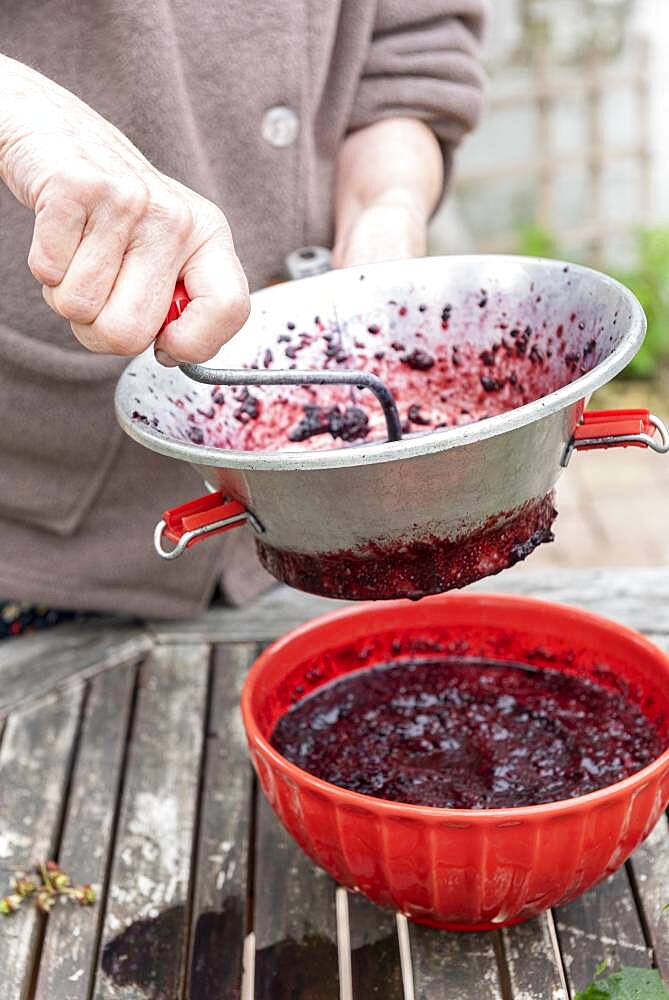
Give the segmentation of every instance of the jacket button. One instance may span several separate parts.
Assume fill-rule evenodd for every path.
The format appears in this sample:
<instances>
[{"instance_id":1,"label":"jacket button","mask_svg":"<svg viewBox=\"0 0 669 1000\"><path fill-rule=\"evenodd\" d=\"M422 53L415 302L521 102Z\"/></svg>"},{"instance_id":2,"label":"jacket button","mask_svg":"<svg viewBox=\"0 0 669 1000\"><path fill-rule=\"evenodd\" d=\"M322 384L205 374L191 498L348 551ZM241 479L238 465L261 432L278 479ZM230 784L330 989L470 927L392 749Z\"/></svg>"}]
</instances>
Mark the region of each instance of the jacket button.
<instances>
[{"instance_id":1,"label":"jacket button","mask_svg":"<svg viewBox=\"0 0 669 1000\"><path fill-rule=\"evenodd\" d=\"M299 130L299 118L293 110L285 106L278 106L268 109L263 116L261 130L263 138L274 147L285 147L291 145L297 137Z\"/></svg>"}]
</instances>

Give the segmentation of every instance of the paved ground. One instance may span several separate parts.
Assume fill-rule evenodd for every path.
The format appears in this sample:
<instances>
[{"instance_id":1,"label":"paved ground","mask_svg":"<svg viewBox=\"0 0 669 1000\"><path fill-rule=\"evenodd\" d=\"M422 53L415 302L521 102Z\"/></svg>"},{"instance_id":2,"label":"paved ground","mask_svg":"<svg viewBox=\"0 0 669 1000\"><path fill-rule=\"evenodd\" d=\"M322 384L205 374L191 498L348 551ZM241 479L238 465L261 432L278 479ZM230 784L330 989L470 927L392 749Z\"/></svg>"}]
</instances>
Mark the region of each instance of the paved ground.
<instances>
[{"instance_id":1,"label":"paved ground","mask_svg":"<svg viewBox=\"0 0 669 1000\"><path fill-rule=\"evenodd\" d=\"M669 566L669 455L662 456L645 449L628 448L605 451L590 451L574 455L558 486L558 517L555 527L556 541L537 550L525 563L507 572L518 573L549 566L576 568ZM648 408L666 421L669 417L669 370L665 370L652 382L618 379L599 391L592 399L589 409Z\"/></svg>"},{"instance_id":2,"label":"paved ground","mask_svg":"<svg viewBox=\"0 0 669 1000\"><path fill-rule=\"evenodd\" d=\"M604 452L587 452L574 455L558 486L558 517L555 529L556 541L539 549L522 565L508 572L520 573L542 567L669 566L669 458L641 449L629 449Z\"/></svg>"}]
</instances>

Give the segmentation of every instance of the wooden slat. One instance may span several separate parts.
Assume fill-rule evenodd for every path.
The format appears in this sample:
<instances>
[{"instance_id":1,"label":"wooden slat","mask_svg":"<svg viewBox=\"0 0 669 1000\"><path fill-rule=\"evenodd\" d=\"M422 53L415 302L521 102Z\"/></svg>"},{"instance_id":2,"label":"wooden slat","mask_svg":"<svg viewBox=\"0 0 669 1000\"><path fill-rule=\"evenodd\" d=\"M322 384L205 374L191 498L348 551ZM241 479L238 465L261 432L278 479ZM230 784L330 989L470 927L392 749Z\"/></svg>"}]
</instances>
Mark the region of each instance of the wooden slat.
<instances>
[{"instance_id":1,"label":"wooden slat","mask_svg":"<svg viewBox=\"0 0 669 1000\"><path fill-rule=\"evenodd\" d=\"M580 570L556 569L532 571L522 565L468 588L474 591L524 594L583 607L617 620L650 634L669 634L669 571L663 568L631 569L616 573L609 568L598 570ZM350 604L302 594L285 587L278 587L243 609L213 609L202 619L192 622L157 622L149 624L150 630L159 642L186 641L198 638L214 642L267 642L316 615Z\"/></svg>"},{"instance_id":2,"label":"wooden slat","mask_svg":"<svg viewBox=\"0 0 669 1000\"><path fill-rule=\"evenodd\" d=\"M358 1000L377 998L381 1000L404 1000L396 920L394 914L381 910L360 894L349 894L348 898L353 990L354 997Z\"/></svg>"},{"instance_id":3,"label":"wooden slat","mask_svg":"<svg viewBox=\"0 0 669 1000\"><path fill-rule=\"evenodd\" d=\"M189 917L188 910L190 870L196 822L202 744L208 682L209 648L204 644L161 648L152 653L140 670L140 683L107 899L101 951L94 995L97 1000L133 997L181 997L185 972Z\"/></svg>"},{"instance_id":4,"label":"wooden slat","mask_svg":"<svg viewBox=\"0 0 669 1000\"><path fill-rule=\"evenodd\" d=\"M646 946L641 925L625 868L624 867L604 881L570 903L555 910L555 918L567 979L572 992L584 989L591 980L598 964L606 959L613 969L622 965L647 966L651 965L651 956Z\"/></svg>"},{"instance_id":5,"label":"wooden slat","mask_svg":"<svg viewBox=\"0 0 669 1000\"><path fill-rule=\"evenodd\" d=\"M151 626L153 636L163 643L144 665L110 878L109 898L92 910L76 911L85 920L103 920L104 951L93 996L102 1000L182 995L190 932L194 960L189 1000L240 993L241 944L248 929L239 905L246 893L246 818L251 786L236 706L241 680L253 649L226 648L217 657L212 676L210 725L205 762L201 757L208 674L207 651L201 637L250 642L270 640L305 619L337 604L278 588L250 609L213 611L202 623ZM153 642L146 633L104 628L104 636L85 625L54 630L68 639L63 651L44 634L0 646L0 705L5 695L5 677L13 684L12 699L25 698L53 683L64 687L41 704L12 711L0 755L0 864L13 872L22 848L21 864L49 853L55 845L81 698L81 685L72 684L78 671L91 678L114 664L130 662ZM263 799L258 809L254 925L257 946L254 1000L339 1000L334 883L317 870L281 829ZM559 967L540 921L492 935L452 935L409 926L416 998L427 1000L502 1000L562 1000ZM512 571L475 588L527 593L588 607L651 632L655 641L668 646L669 571L559 571L531 575L524 568L521 576ZM582 986L615 940L622 960L641 965L644 940L623 870L614 897L593 904L589 895L560 911L563 945L570 915L565 956L575 985ZM348 899L353 997L403 997L394 919L357 896ZM669 972L667 915L660 912L669 882L668 838L661 840L661 827L632 860L636 882L661 968ZM26 913L0 924L0 968L14 970L7 995L24 1000L30 979L30 956L40 944L41 921ZM72 787L72 802L64 830L63 851L71 851L73 874L82 880L91 877L91 869L77 868L86 834L74 815L87 816L85 796L75 805L87 755L102 752L93 735L94 692L124 672L115 670L94 679ZM38 794L33 814L14 808L22 823L7 841L5 817L8 787ZM54 959L59 913L50 919L37 998L43 1000L59 977L47 971ZM55 987L54 1000L80 1000L85 994L79 965ZM100 725L122 742L123 719L110 696L105 712L100 702ZM95 863L104 868L112 823L97 826ZM30 720L34 711L58 718L59 743ZM200 871L189 889L190 861L198 822ZM502 987L496 961L503 949L508 959ZM571 909L578 904L587 910L593 929ZM205 794L199 815L196 798L201 775ZM27 684L21 672L37 675L42 668L48 675ZM23 824L39 839L26 845ZM113 798L114 781L97 793ZM16 764L17 726L23 764ZM22 643L40 639L28 656ZM86 926L84 949L94 937ZM254 935L246 937L248 959ZM51 841L45 844L45 815Z\"/></svg>"},{"instance_id":6,"label":"wooden slat","mask_svg":"<svg viewBox=\"0 0 669 1000\"><path fill-rule=\"evenodd\" d=\"M215 997L227 998L239 997L241 992L244 942L247 928L247 881L250 826L253 792L253 779L239 707L239 699L245 674L254 657L256 647L248 645L216 649L213 668L210 713L205 753L203 790L192 917L189 1000L208 1000Z\"/></svg>"},{"instance_id":7,"label":"wooden slat","mask_svg":"<svg viewBox=\"0 0 669 1000\"><path fill-rule=\"evenodd\" d=\"M99 899L103 889L111 844L111 837L127 734L127 728L136 673L134 666L124 666L103 674L91 681L59 852L59 861L76 883L92 882ZM90 908L71 906L55 909L49 917L40 964L40 973L35 994L36 1000L85 1000L89 997L97 960L97 946L103 915L102 906L96 905Z\"/></svg>"},{"instance_id":8,"label":"wooden slat","mask_svg":"<svg viewBox=\"0 0 669 1000\"><path fill-rule=\"evenodd\" d=\"M147 652L152 643L151 636L143 629L88 623L62 625L22 636L20 642L10 641L0 643L0 713L18 704L50 693L57 687L86 679L117 665L136 661Z\"/></svg>"},{"instance_id":9,"label":"wooden slat","mask_svg":"<svg viewBox=\"0 0 669 1000\"><path fill-rule=\"evenodd\" d=\"M335 911L335 885L329 877L313 865L279 824L262 794L258 801L255 876L255 907L254 918L256 943L255 1000L339 1000L338 964Z\"/></svg>"},{"instance_id":10,"label":"wooden slat","mask_svg":"<svg viewBox=\"0 0 669 1000\"><path fill-rule=\"evenodd\" d=\"M669 911L664 909L669 903L669 828L666 816L663 816L647 840L633 855L630 864L646 924L653 947L657 965L665 979L669 982Z\"/></svg>"},{"instance_id":11,"label":"wooden slat","mask_svg":"<svg viewBox=\"0 0 669 1000\"><path fill-rule=\"evenodd\" d=\"M513 1000L568 1000L567 987L551 914L543 914L538 918L506 928L502 932L509 986Z\"/></svg>"},{"instance_id":12,"label":"wooden slat","mask_svg":"<svg viewBox=\"0 0 669 1000\"><path fill-rule=\"evenodd\" d=\"M669 571L663 568L613 570L609 567L589 570L555 569L540 572L530 571L527 565L521 565L472 586L472 590L506 593L517 593L581 607L621 622L633 628L650 634L669 633Z\"/></svg>"},{"instance_id":13,"label":"wooden slat","mask_svg":"<svg viewBox=\"0 0 669 1000\"><path fill-rule=\"evenodd\" d=\"M199 636L211 642L266 643L314 616L351 604L350 602L334 601L299 592L284 586L277 586L248 606L241 608L212 608L200 619L189 622L150 622L147 627L158 642L189 641L194 636Z\"/></svg>"},{"instance_id":14,"label":"wooden slat","mask_svg":"<svg viewBox=\"0 0 669 1000\"><path fill-rule=\"evenodd\" d=\"M29 870L35 862L47 860L55 851L60 827L63 799L68 780L84 689L80 685L67 691L51 695L39 703L14 712L7 721L0 756L0 861L1 895L8 891L10 879L17 870ZM33 963L42 933L43 919L32 906L24 904L23 911L3 919L0 928L0 968L2 972L2 991L11 1000L25 1000L30 986Z\"/></svg>"},{"instance_id":15,"label":"wooden slat","mask_svg":"<svg viewBox=\"0 0 669 1000\"><path fill-rule=\"evenodd\" d=\"M416 1000L462 1000L472 996L479 1000L502 1000L503 996L496 954L495 939L498 932L488 933L467 932L458 934L434 930L410 923L410 938Z\"/></svg>"}]
</instances>

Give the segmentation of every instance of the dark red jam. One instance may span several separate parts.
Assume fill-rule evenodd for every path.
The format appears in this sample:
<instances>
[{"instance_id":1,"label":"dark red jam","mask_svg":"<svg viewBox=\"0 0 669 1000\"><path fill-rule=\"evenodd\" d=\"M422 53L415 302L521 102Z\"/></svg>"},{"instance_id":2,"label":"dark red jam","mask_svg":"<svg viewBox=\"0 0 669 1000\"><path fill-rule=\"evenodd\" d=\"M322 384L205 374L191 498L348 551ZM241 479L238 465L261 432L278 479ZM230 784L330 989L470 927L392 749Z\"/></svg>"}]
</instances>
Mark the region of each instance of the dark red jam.
<instances>
[{"instance_id":1,"label":"dark red jam","mask_svg":"<svg viewBox=\"0 0 669 1000\"><path fill-rule=\"evenodd\" d=\"M413 599L464 587L483 577L493 575L523 560L539 545L553 540L552 526L556 514L553 493L544 498L527 502L515 510L490 519L477 531L450 541L435 536L388 544L370 543L355 550L313 554L278 550L258 538L256 545L261 562L271 574L298 589L339 599L356 600L380 600L406 597Z\"/></svg>"},{"instance_id":2,"label":"dark red jam","mask_svg":"<svg viewBox=\"0 0 669 1000\"><path fill-rule=\"evenodd\" d=\"M284 757L301 768L340 787L379 798L425 806L476 809L523 806L569 799L620 781L652 762L664 750L659 732L637 707L616 691L566 673L504 662L444 658L435 660L386 665L349 674L321 688L299 702L277 722L271 743Z\"/></svg>"}]
</instances>

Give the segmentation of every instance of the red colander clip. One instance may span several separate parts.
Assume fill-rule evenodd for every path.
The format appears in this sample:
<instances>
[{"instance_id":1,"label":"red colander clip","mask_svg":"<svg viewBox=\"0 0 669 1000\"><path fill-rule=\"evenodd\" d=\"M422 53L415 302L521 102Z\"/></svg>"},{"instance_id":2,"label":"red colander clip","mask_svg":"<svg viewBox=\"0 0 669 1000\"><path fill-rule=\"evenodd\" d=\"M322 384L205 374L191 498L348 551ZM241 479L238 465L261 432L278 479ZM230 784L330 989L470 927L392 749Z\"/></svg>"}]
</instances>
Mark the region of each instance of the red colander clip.
<instances>
[{"instance_id":1,"label":"red colander clip","mask_svg":"<svg viewBox=\"0 0 669 1000\"><path fill-rule=\"evenodd\" d=\"M603 449L615 447L638 447L649 448L661 454L669 452L669 432L662 420L645 409L623 409L604 411L585 411L582 421L576 428L565 454L563 465L567 464L573 450L584 450Z\"/></svg>"},{"instance_id":2,"label":"red colander clip","mask_svg":"<svg viewBox=\"0 0 669 1000\"><path fill-rule=\"evenodd\" d=\"M164 512L154 531L154 544L157 552L162 558L169 560L177 558L188 548L207 537L223 533L248 522L261 534L262 529L255 518L240 502L226 500L220 492L214 492ZM174 548L169 550L163 547L163 541L165 537L176 544Z\"/></svg>"}]
</instances>

